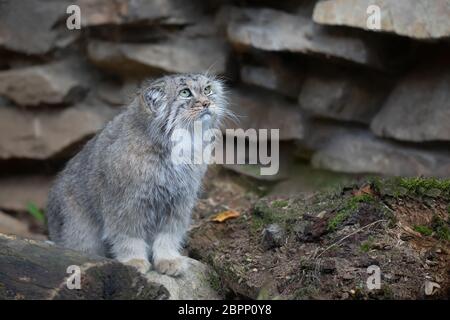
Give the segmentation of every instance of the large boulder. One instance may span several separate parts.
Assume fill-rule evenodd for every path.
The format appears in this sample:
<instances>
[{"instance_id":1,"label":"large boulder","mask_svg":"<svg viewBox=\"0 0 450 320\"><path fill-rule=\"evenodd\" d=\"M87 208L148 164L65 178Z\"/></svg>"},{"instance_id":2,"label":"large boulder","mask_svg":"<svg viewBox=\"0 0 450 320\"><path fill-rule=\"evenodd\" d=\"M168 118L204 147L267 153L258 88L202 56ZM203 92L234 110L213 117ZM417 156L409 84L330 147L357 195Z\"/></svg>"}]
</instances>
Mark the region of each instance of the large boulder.
<instances>
[{"instance_id":1,"label":"large boulder","mask_svg":"<svg viewBox=\"0 0 450 320\"><path fill-rule=\"evenodd\" d=\"M90 72L82 62L74 59L67 59L60 61L54 62L47 64L8 70L0 72L0 94L18 104L26 106L37 106L43 104L47 105L72 103L82 97L89 87Z\"/></svg>"},{"instance_id":2,"label":"large boulder","mask_svg":"<svg viewBox=\"0 0 450 320\"><path fill-rule=\"evenodd\" d=\"M312 162L313 166L334 171L352 173L372 173L385 175L402 176L429 176L446 177L450 176L450 153L447 151L433 151L406 146L376 138L367 131L356 130L351 132L338 134L328 137L328 141L324 143L312 157Z\"/></svg>"},{"instance_id":3,"label":"large boulder","mask_svg":"<svg viewBox=\"0 0 450 320\"><path fill-rule=\"evenodd\" d=\"M210 37L210 38L196 38L191 39L181 38L175 38L156 43L138 44L140 43L117 43L101 41L91 41L88 46L88 54L91 61L100 67L125 75L135 74L143 76L153 73L171 72L178 73L201 72L208 70L213 73L218 74L225 73L226 55L227 50L225 42L217 38Z\"/></svg>"},{"instance_id":4,"label":"large boulder","mask_svg":"<svg viewBox=\"0 0 450 320\"><path fill-rule=\"evenodd\" d=\"M67 44L67 40L75 39L79 33L66 29L65 18L69 16L66 12L67 7L73 3L73 1L67 0L23 0L19 1L13 0L2 0L0 3L0 46L9 50L23 52L27 54L44 54L57 47ZM60 23L61 19L64 23Z\"/></svg>"},{"instance_id":5,"label":"large boulder","mask_svg":"<svg viewBox=\"0 0 450 320\"><path fill-rule=\"evenodd\" d=\"M61 155L72 146L96 133L109 120L116 114L117 110L99 104L91 105L82 104L74 107L62 110L46 111L22 111L12 107L0 107L0 159L37 159L42 160Z\"/></svg>"},{"instance_id":6,"label":"large boulder","mask_svg":"<svg viewBox=\"0 0 450 320\"><path fill-rule=\"evenodd\" d=\"M441 64L432 66L427 65L420 68L407 75L397 86L389 97L386 103L382 109L373 120L371 127L373 132L380 136L401 140L417 142L430 141L450 141L450 65Z\"/></svg>"},{"instance_id":7,"label":"large boulder","mask_svg":"<svg viewBox=\"0 0 450 320\"><path fill-rule=\"evenodd\" d=\"M450 0L417 0L413 1L407 0L327 0L318 2L315 7L313 17L314 21L321 24L349 26L368 30L367 25L367 20L369 16L367 12L369 6L376 5L380 8L381 18L381 30L370 29L373 31L378 31L391 32L400 35L418 39L435 39L450 36Z\"/></svg>"},{"instance_id":8,"label":"large boulder","mask_svg":"<svg viewBox=\"0 0 450 320\"><path fill-rule=\"evenodd\" d=\"M361 64L379 67L381 63L379 57L365 41L362 37L351 32L327 28L317 25L310 19L299 15L295 15L272 9L235 9L231 15L227 30L228 37L237 49L249 47L269 51L280 51L309 54L313 54L341 59Z\"/></svg>"}]
</instances>

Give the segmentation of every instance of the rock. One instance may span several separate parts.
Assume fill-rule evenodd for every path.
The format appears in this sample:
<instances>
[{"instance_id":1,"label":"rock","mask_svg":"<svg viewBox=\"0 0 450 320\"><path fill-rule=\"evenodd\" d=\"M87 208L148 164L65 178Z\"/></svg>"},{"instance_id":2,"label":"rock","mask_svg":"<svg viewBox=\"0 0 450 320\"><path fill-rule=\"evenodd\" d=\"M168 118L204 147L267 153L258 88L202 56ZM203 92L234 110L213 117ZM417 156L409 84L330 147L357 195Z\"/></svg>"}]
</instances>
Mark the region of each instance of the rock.
<instances>
[{"instance_id":1,"label":"rock","mask_svg":"<svg viewBox=\"0 0 450 320\"><path fill-rule=\"evenodd\" d=\"M0 234L0 281L1 285L0 300L108 300L112 299L129 300L159 300L168 298L168 292L161 284L150 282L134 268L123 264L118 261L97 256L89 256L80 252L62 248L45 242L25 239ZM76 279L79 274L79 288Z\"/></svg>"},{"instance_id":2,"label":"rock","mask_svg":"<svg viewBox=\"0 0 450 320\"><path fill-rule=\"evenodd\" d=\"M101 41L91 41L88 46L88 55L92 62L103 68L120 74L144 76L154 73L170 72L177 73L204 72L208 70L214 74L223 74L225 70L227 46L220 38L196 38L190 39L180 38L176 38L158 43L147 44L129 43L117 43Z\"/></svg>"},{"instance_id":3,"label":"rock","mask_svg":"<svg viewBox=\"0 0 450 320\"><path fill-rule=\"evenodd\" d=\"M271 224L266 227L262 232L261 245L267 250L274 248L279 247L283 245L286 239L285 230L279 225L275 223L276 224Z\"/></svg>"},{"instance_id":4,"label":"rock","mask_svg":"<svg viewBox=\"0 0 450 320\"><path fill-rule=\"evenodd\" d=\"M43 240L46 238L45 236L31 233L28 228L27 224L15 218L0 211L0 233L8 235L16 235L21 237L25 237L30 239Z\"/></svg>"},{"instance_id":5,"label":"rock","mask_svg":"<svg viewBox=\"0 0 450 320\"><path fill-rule=\"evenodd\" d=\"M441 288L439 284L438 283L427 280L426 279L424 286L425 293L428 297L429 296L436 294L439 289Z\"/></svg>"},{"instance_id":6,"label":"rock","mask_svg":"<svg viewBox=\"0 0 450 320\"><path fill-rule=\"evenodd\" d=\"M257 129L279 129L280 140L300 140L304 138L304 131L305 119L300 109L294 104L276 94L247 87L234 88L230 93L230 109L237 117L238 122L228 121L225 122L224 128L233 129L241 128L245 130L252 128ZM268 135L270 139L270 131Z\"/></svg>"},{"instance_id":7,"label":"rock","mask_svg":"<svg viewBox=\"0 0 450 320\"><path fill-rule=\"evenodd\" d=\"M417 142L442 140L440 141L450 141L450 65L441 64L437 64L433 66L428 65L417 69L400 81L389 97L382 109L373 120L371 126L372 131L380 136L401 140Z\"/></svg>"},{"instance_id":8,"label":"rock","mask_svg":"<svg viewBox=\"0 0 450 320\"><path fill-rule=\"evenodd\" d=\"M321 236L327 232L327 223L326 219L319 218L312 216L305 215L303 220L296 222L293 228L293 230L297 240L301 242L314 242L319 240Z\"/></svg>"},{"instance_id":9,"label":"rock","mask_svg":"<svg viewBox=\"0 0 450 320\"><path fill-rule=\"evenodd\" d=\"M74 1L66 0L25 0L21 1L9 0L1 0L0 5L0 46L9 50L22 52L28 54L44 54L61 45L64 45L73 40L80 34L76 31L67 30L65 23L66 9ZM60 24L61 21L65 22Z\"/></svg>"},{"instance_id":10,"label":"rock","mask_svg":"<svg viewBox=\"0 0 450 320\"><path fill-rule=\"evenodd\" d=\"M265 60L267 61L262 61L258 64L250 63L246 63L240 67L240 78L242 82L247 84L261 87L270 90L276 91L276 92L289 97L296 98L300 92L305 72L302 67L295 64L287 63L276 57L272 56Z\"/></svg>"},{"instance_id":11,"label":"rock","mask_svg":"<svg viewBox=\"0 0 450 320\"><path fill-rule=\"evenodd\" d=\"M41 209L45 208L47 200L47 195L54 177L41 175L27 175L25 176L18 176L4 177L0 178L0 209L8 211L13 211L17 212L22 211L26 211L28 203L32 203Z\"/></svg>"},{"instance_id":12,"label":"rock","mask_svg":"<svg viewBox=\"0 0 450 320\"><path fill-rule=\"evenodd\" d=\"M176 278L169 276L160 274L155 271L148 272L145 276L151 283L157 283L166 288L169 293L169 300L218 300L222 298L211 286L211 281L217 276L213 270L208 266L196 260L189 258L185 258L188 259L189 267L185 274Z\"/></svg>"},{"instance_id":13,"label":"rock","mask_svg":"<svg viewBox=\"0 0 450 320\"><path fill-rule=\"evenodd\" d=\"M450 153L442 151L431 151L414 147L405 146L395 143L386 141L375 137L368 132L356 130L352 132L329 136L329 140L312 156L312 163L314 167L324 168L335 171L340 171L350 173L371 173L400 176L424 176L447 177L450 175Z\"/></svg>"},{"instance_id":14,"label":"rock","mask_svg":"<svg viewBox=\"0 0 450 320\"><path fill-rule=\"evenodd\" d=\"M304 240L309 239L309 237L307 237L308 231L311 227L312 222L305 220L301 220L296 223L293 228L293 231L296 236L297 239L301 241L306 241Z\"/></svg>"},{"instance_id":15,"label":"rock","mask_svg":"<svg viewBox=\"0 0 450 320\"><path fill-rule=\"evenodd\" d=\"M89 88L89 70L79 61L70 59L65 60L48 64L16 69L8 70L0 72L0 94L20 105L31 106L36 106L42 104L62 104L71 103L79 99Z\"/></svg>"},{"instance_id":16,"label":"rock","mask_svg":"<svg viewBox=\"0 0 450 320\"><path fill-rule=\"evenodd\" d=\"M391 32L400 35L418 39L435 39L450 36L450 22L448 18L450 15L450 0L435 0L431 5L429 0L418 0L414 1L406 0L327 0L318 2L315 7L313 15L314 21L321 24L347 26L362 28L368 31L367 24L367 20L369 16L366 11L370 5L376 5L380 7L381 19L381 29L372 31Z\"/></svg>"},{"instance_id":17,"label":"rock","mask_svg":"<svg viewBox=\"0 0 450 320\"><path fill-rule=\"evenodd\" d=\"M361 64L379 67L380 63L379 59L360 35L353 35L351 32L327 28L317 25L310 19L300 16L294 15L271 9L245 9L241 10L235 9L227 28L228 37L234 46L238 48L243 48L250 47L262 50L271 51L282 51L309 54L316 54L327 57L332 57L349 61Z\"/></svg>"},{"instance_id":18,"label":"rock","mask_svg":"<svg viewBox=\"0 0 450 320\"><path fill-rule=\"evenodd\" d=\"M139 82L131 79L127 79L124 83L110 82L104 82L100 83L96 91L97 98L110 105L117 106L125 106L132 102L139 87Z\"/></svg>"},{"instance_id":19,"label":"rock","mask_svg":"<svg viewBox=\"0 0 450 320\"><path fill-rule=\"evenodd\" d=\"M109 120L118 112L118 111L97 103L92 105L81 104L74 107L62 110L46 111L22 111L12 107L0 107L0 159L12 159L16 158L27 159L37 159L42 160L61 155L72 146L81 141L89 137L99 130Z\"/></svg>"},{"instance_id":20,"label":"rock","mask_svg":"<svg viewBox=\"0 0 450 320\"><path fill-rule=\"evenodd\" d=\"M166 25L183 25L195 23L201 12L201 8L198 1L167 0L163 1L129 0L94 0L77 0L75 4L79 5L82 13L82 26L88 26L111 25L138 24L147 24L156 23Z\"/></svg>"},{"instance_id":21,"label":"rock","mask_svg":"<svg viewBox=\"0 0 450 320\"><path fill-rule=\"evenodd\" d=\"M351 121L369 124L382 105L388 92L385 85L374 79L364 76L360 76L347 72L339 72L330 72L314 74L307 77L302 86L301 92L299 96L299 103L301 108L315 116L346 121Z\"/></svg>"}]
</instances>

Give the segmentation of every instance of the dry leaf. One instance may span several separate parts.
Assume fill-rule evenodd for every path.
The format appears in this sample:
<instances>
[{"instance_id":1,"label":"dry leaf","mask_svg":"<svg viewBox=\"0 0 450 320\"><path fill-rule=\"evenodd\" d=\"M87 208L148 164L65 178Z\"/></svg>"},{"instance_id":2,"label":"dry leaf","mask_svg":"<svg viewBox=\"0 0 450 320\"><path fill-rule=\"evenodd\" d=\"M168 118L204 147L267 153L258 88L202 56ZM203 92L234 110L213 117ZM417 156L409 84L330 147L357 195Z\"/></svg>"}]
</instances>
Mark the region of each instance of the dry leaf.
<instances>
[{"instance_id":1,"label":"dry leaf","mask_svg":"<svg viewBox=\"0 0 450 320\"><path fill-rule=\"evenodd\" d=\"M374 193L370 185L366 185L361 188L360 189L353 192L353 195L358 196L360 196L364 194L373 195Z\"/></svg>"},{"instance_id":2,"label":"dry leaf","mask_svg":"<svg viewBox=\"0 0 450 320\"><path fill-rule=\"evenodd\" d=\"M240 213L234 210L226 210L228 211L224 211L218 214L211 219L211 221L218 222L223 222L229 219L236 218L240 216Z\"/></svg>"}]
</instances>

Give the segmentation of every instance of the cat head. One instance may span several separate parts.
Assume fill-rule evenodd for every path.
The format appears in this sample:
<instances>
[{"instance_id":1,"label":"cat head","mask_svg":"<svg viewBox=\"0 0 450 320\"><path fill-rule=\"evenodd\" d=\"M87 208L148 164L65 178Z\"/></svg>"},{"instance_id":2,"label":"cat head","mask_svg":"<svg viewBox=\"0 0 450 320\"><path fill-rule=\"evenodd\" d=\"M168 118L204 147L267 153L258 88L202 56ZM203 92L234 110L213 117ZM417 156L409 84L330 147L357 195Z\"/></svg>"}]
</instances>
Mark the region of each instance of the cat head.
<instances>
[{"instance_id":1,"label":"cat head","mask_svg":"<svg viewBox=\"0 0 450 320\"><path fill-rule=\"evenodd\" d=\"M154 118L168 131L179 128L191 128L196 121L200 121L208 127L217 127L223 118L229 115L225 94L224 86L221 80L211 75L199 74L181 74L179 75L171 75L163 77L147 84L141 92L141 100L145 108L154 115Z\"/></svg>"}]
</instances>

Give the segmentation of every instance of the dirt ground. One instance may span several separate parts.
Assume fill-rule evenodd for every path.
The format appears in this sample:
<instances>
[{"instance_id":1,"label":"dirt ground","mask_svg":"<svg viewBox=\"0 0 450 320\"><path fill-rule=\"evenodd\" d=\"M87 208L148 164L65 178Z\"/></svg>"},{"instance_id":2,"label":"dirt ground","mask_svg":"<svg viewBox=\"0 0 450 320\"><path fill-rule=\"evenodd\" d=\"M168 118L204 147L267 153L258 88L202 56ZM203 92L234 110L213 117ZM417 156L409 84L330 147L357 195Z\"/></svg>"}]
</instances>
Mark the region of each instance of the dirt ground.
<instances>
[{"instance_id":1,"label":"dirt ground","mask_svg":"<svg viewBox=\"0 0 450 320\"><path fill-rule=\"evenodd\" d=\"M190 233L188 249L190 255L212 265L219 275L218 279L211 279L211 283L229 298L274 299L432 299L449 297L450 247L449 224L450 182L431 179L379 179L313 195L304 194L294 197L260 197L262 193L249 191L259 189L224 171L211 170L205 180L207 192L203 194L195 211L194 219L195 223ZM239 217L221 222L212 222L211 217L225 210L234 210L240 213ZM370 268L379 269L379 286L374 277Z\"/></svg>"}]
</instances>

